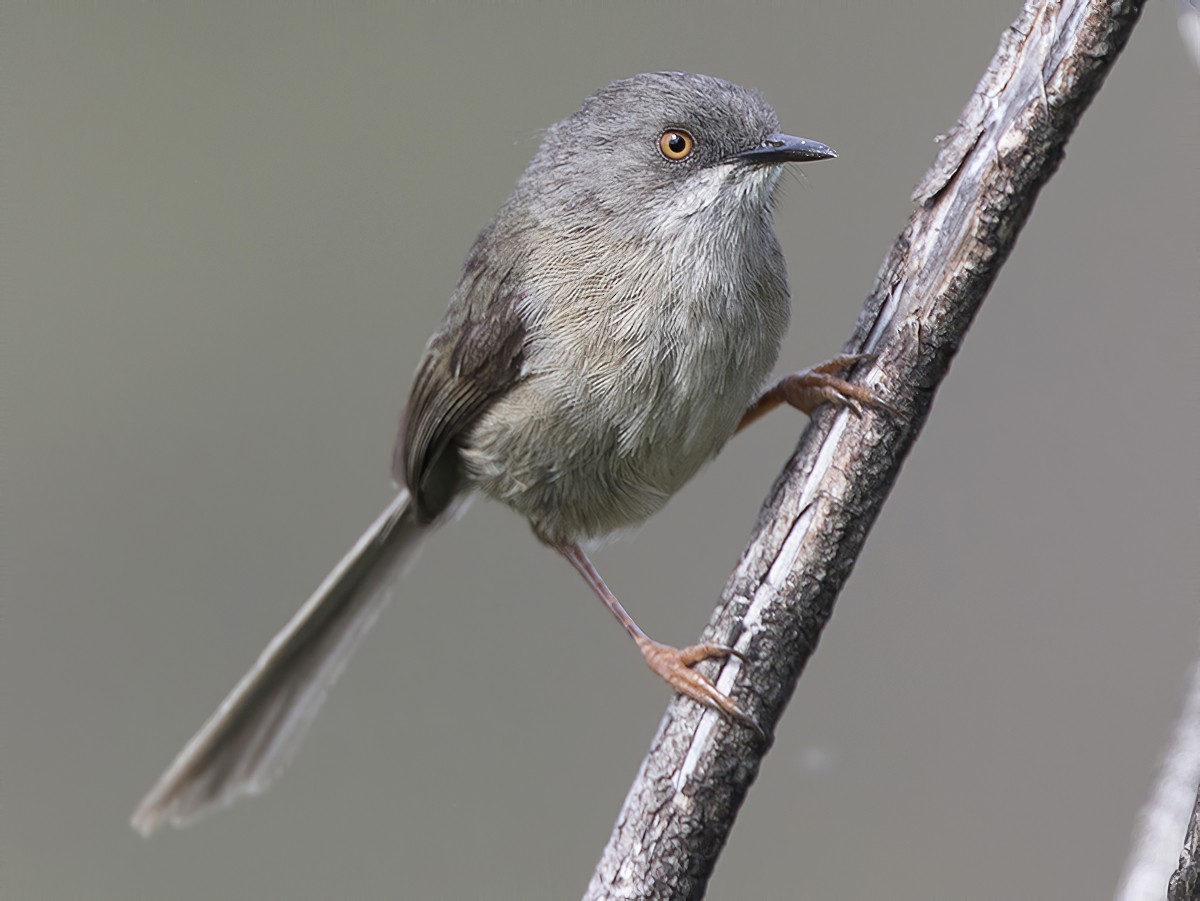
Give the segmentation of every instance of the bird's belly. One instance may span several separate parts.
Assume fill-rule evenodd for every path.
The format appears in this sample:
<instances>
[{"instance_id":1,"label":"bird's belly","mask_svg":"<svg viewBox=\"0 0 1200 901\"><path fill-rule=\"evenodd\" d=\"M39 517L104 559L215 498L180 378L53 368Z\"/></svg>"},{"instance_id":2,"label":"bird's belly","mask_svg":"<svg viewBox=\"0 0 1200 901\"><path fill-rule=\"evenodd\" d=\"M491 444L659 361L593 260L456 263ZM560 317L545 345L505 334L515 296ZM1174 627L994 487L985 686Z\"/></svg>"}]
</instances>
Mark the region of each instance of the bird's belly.
<instances>
[{"instance_id":1,"label":"bird's belly","mask_svg":"<svg viewBox=\"0 0 1200 901\"><path fill-rule=\"evenodd\" d=\"M759 352L694 335L690 341L677 343L674 351L658 354L637 353L610 367L555 365L532 373L488 409L468 435L462 453L467 477L477 488L524 514L544 541L573 542L605 536L643 521L657 510L718 451L731 436L773 362L776 346L772 341ZM593 363L597 358L593 351L586 358Z\"/></svg>"}]
</instances>

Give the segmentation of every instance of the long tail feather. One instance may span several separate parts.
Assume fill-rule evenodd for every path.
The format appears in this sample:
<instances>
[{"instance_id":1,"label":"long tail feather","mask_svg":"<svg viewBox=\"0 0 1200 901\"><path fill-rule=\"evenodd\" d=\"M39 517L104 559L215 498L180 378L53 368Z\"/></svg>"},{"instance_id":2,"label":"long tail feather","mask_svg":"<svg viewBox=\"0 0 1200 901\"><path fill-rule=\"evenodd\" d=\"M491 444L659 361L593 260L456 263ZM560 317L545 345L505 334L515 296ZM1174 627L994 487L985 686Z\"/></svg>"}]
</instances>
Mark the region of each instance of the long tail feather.
<instances>
[{"instance_id":1,"label":"long tail feather","mask_svg":"<svg viewBox=\"0 0 1200 901\"><path fill-rule=\"evenodd\" d=\"M417 524L407 490L402 490L261 654L256 662L172 763L133 814L132 826L146 836L163 824L183 825L211 807L227 804L242 794L259 794L278 776L305 734L328 691L391 595L390 587L426 529Z\"/></svg>"}]
</instances>

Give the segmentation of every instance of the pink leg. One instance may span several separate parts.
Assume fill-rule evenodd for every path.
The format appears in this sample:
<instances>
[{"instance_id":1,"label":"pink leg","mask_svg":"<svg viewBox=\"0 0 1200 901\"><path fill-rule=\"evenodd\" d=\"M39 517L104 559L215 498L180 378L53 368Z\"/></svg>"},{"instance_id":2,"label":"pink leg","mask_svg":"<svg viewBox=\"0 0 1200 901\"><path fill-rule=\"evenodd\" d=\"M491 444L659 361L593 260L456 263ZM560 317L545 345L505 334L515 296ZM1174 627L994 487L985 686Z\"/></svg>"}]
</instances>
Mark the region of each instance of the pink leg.
<instances>
[{"instance_id":1,"label":"pink leg","mask_svg":"<svg viewBox=\"0 0 1200 901\"><path fill-rule=\"evenodd\" d=\"M732 648L712 643L699 644L680 649L658 643L650 639L631 617L605 583L584 551L577 544L553 544L555 548L570 562L634 640L650 668L668 683L677 692L718 710L753 729L759 736L765 739L765 734L759 725L728 696L719 691L713 683L693 669L693 665L706 659L733 656L744 659L744 655Z\"/></svg>"}]
</instances>

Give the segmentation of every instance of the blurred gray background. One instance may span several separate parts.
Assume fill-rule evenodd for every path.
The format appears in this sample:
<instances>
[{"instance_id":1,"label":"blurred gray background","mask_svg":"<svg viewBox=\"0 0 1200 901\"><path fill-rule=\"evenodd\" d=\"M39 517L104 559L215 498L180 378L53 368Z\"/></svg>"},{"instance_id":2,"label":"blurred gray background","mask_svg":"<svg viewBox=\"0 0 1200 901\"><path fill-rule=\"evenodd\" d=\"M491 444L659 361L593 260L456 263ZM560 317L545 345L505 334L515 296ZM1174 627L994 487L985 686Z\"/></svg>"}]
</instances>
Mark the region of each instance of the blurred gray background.
<instances>
[{"instance_id":1,"label":"blurred gray background","mask_svg":"<svg viewBox=\"0 0 1200 901\"><path fill-rule=\"evenodd\" d=\"M25 4L5 10L0 73L5 89L3 570L0 894L10 899L413 898L563 899L580 895L669 695L575 574L507 510L482 502L431 542L276 789L184 830L141 841L126 819L159 772L390 496L390 445L411 374L474 235L500 205L548 126L609 80L648 69L692 69L759 87L790 131L830 143L842 155L790 182L777 221L792 275L795 316L779 369L814 364L839 350L884 254L910 211L908 199L1020 4L929 0L902 4L441 5ZM967 340L791 705L711 884L710 898L1102 898L1111 895L1199 645L1196 343L1200 333L1200 80L1178 37L1171 4L1153 3L1075 137ZM652 636L679 644L697 637L804 418L780 412L735 442L656 519L596 557L611 584Z\"/></svg>"}]
</instances>

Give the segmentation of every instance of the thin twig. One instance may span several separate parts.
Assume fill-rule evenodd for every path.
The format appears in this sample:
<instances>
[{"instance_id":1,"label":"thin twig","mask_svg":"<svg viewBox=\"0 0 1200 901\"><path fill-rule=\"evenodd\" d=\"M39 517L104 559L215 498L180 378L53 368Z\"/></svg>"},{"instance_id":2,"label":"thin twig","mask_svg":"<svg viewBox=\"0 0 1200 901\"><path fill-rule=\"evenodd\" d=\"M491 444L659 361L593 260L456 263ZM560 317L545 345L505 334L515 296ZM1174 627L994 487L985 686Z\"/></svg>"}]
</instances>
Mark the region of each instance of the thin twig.
<instances>
[{"instance_id":1,"label":"thin twig","mask_svg":"<svg viewBox=\"0 0 1200 901\"><path fill-rule=\"evenodd\" d=\"M1128 38L1144 2L1091 2L1027 2L1019 19L1005 32L995 57L913 197L918 206L884 264L845 351L879 355L860 377L903 413L899 419L877 410L858 418L846 410L818 412L763 508L752 540L731 577L703 639L737 646L752 662L729 661L719 669L718 687L731 693L772 733L872 525L931 407L934 393L1042 187L1060 163L1066 142ZM678 698L670 706L624 804L584 899L696 899L702 897L716 860L769 744L730 720Z\"/></svg>"}]
</instances>

